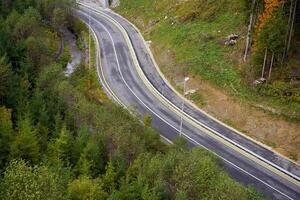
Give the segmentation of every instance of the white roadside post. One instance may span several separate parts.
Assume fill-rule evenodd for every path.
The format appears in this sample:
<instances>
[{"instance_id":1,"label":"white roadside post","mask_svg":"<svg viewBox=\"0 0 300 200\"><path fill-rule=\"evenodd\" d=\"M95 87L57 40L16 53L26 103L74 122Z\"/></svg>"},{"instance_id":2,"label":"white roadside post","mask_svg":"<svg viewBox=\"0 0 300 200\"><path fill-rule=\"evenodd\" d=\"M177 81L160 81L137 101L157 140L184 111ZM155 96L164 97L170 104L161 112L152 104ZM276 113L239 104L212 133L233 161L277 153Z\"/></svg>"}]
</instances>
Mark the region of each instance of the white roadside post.
<instances>
[{"instance_id":1,"label":"white roadside post","mask_svg":"<svg viewBox=\"0 0 300 200\"><path fill-rule=\"evenodd\" d=\"M183 120L183 116L184 106L185 100L183 99L181 111L182 111L181 114L180 125L180 129L179 133L180 137L182 136L182 132ZM183 97L185 97L186 91L186 84L189 79L189 77L185 77L184 80L184 84Z\"/></svg>"}]
</instances>

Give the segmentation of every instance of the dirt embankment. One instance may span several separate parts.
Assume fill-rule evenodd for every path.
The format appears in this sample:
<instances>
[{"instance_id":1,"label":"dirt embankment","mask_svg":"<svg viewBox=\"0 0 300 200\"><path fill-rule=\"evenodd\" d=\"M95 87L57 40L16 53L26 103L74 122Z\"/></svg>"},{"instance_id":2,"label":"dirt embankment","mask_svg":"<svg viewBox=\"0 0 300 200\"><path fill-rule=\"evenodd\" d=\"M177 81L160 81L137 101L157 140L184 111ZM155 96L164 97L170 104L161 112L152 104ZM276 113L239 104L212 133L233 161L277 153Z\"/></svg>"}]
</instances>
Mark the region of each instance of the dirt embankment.
<instances>
[{"instance_id":1,"label":"dirt embankment","mask_svg":"<svg viewBox=\"0 0 300 200\"><path fill-rule=\"evenodd\" d=\"M250 105L245 102L240 102L236 99L232 97L224 91L208 82L201 79L201 77L192 75L192 77L188 84L188 90L197 90L198 95L201 96L201 101L198 101L198 106L205 111L225 123L239 130L249 136L271 147L276 151L300 163L299 159L300 157L300 124L286 121L278 117L272 115L268 112ZM183 76L176 68L170 69L170 62L172 65L174 58L170 50L169 50L154 42L152 44L152 50L156 59L164 74L171 83L176 86L176 83L179 83Z\"/></svg>"}]
</instances>

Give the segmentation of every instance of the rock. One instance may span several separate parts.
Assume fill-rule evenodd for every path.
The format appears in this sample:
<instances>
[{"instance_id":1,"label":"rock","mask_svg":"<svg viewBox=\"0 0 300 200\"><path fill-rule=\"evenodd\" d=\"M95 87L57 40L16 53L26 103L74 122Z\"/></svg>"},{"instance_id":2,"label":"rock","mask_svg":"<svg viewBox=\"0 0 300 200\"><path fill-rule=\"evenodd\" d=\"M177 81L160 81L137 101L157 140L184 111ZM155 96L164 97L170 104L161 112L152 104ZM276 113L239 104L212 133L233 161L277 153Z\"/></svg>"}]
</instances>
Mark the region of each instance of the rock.
<instances>
[{"instance_id":1,"label":"rock","mask_svg":"<svg viewBox=\"0 0 300 200\"><path fill-rule=\"evenodd\" d=\"M234 45L238 42L235 40L227 40L229 41L225 41L225 45L228 46Z\"/></svg>"},{"instance_id":2,"label":"rock","mask_svg":"<svg viewBox=\"0 0 300 200\"><path fill-rule=\"evenodd\" d=\"M239 36L235 34L230 34L225 41L225 45L229 46L230 45L235 45L237 42L237 38L238 40Z\"/></svg>"},{"instance_id":3,"label":"rock","mask_svg":"<svg viewBox=\"0 0 300 200\"><path fill-rule=\"evenodd\" d=\"M258 79L253 82L253 85L256 85L254 86L262 84L266 82L266 79L262 77Z\"/></svg>"},{"instance_id":4,"label":"rock","mask_svg":"<svg viewBox=\"0 0 300 200\"><path fill-rule=\"evenodd\" d=\"M190 95L196 93L198 91L196 89L192 89L187 91L186 91L185 95Z\"/></svg>"},{"instance_id":5,"label":"rock","mask_svg":"<svg viewBox=\"0 0 300 200\"><path fill-rule=\"evenodd\" d=\"M240 37L239 36L235 34L231 34L226 38L229 40L236 40Z\"/></svg>"}]
</instances>

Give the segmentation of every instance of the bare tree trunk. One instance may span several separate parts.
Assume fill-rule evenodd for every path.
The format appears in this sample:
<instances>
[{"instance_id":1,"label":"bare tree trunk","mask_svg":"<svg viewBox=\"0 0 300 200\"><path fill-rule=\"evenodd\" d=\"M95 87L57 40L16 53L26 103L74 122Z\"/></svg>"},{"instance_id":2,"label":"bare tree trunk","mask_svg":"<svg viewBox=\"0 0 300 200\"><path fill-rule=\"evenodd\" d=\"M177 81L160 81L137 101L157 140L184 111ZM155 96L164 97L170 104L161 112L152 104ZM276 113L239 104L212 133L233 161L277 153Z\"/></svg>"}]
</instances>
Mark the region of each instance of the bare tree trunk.
<instances>
[{"instance_id":1,"label":"bare tree trunk","mask_svg":"<svg viewBox=\"0 0 300 200\"><path fill-rule=\"evenodd\" d=\"M253 22L255 12L255 8L256 0L252 0L251 11L250 17L250 21L248 26L248 30L246 42L246 47L244 55L244 61L248 60L247 59L249 48L249 47L251 43L252 32Z\"/></svg>"},{"instance_id":2,"label":"bare tree trunk","mask_svg":"<svg viewBox=\"0 0 300 200\"><path fill-rule=\"evenodd\" d=\"M263 68L262 71L261 78L264 78L264 75L266 63L268 50L266 47L264 58Z\"/></svg>"},{"instance_id":3,"label":"bare tree trunk","mask_svg":"<svg viewBox=\"0 0 300 200\"><path fill-rule=\"evenodd\" d=\"M272 70L274 61L274 53L273 51L272 56L270 66L268 77L269 80L271 77Z\"/></svg>"},{"instance_id":4,"label":"bare tree trunk","mask_svg":"<svg viewBox=\"0 0 300 200\"><path fill-rule=\"evenodd\" d=\"M296 12L297 4L297 0L295 0L295 2L293 14L291 25L291 28L289 36L288 44L287 49L287 54L289 52L291 41L292 36L294 27L294 24Z\"/></svg>"},{"instance_id":5,"label":"bare tree trunk","mask_svg":"<svg viewBox=\"0 0 300 200\"><path fill-rule=\"evenodd\" d=\"M254 22L256 22L258 18L259 14L261 11L260 7L259 6L259 2L258 4L257 2L256 7L255 13L256 13Z\"/></svg>"},{"instance_id":6,"label":"bare tree trunk","mask_svg":"<svg viewBox=\"0 0 300 200\"><path fill-rule=\"evenodd\" d=\"M293 9L293 7L295 0L291 0L290 10L289 15L288 25L288 29L286 35L284 50L283 56L281 61L281 65L282 65L286 56L287 50L287 45L289 36L291 29L290 30L291 24Z\"/></svg>"}]
</instances>

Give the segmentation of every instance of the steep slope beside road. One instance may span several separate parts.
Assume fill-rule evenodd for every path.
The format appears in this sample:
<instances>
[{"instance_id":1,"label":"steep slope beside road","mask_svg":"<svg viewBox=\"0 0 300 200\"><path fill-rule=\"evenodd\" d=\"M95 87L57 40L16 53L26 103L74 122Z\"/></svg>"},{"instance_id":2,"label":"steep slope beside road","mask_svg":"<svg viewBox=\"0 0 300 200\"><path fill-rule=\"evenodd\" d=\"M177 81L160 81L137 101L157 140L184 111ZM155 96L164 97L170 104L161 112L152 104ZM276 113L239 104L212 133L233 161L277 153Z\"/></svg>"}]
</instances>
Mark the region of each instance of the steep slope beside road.
<instances>
[{"instance_id":1,"label":"steep slope beside road","mask_svg":"<svg viewBox=\"0 0 300 200\"><path fill-rule=\"evenodd\" d=\"M282 97L274 98L269 97L263 93L264 89L260 90L250 86L255 78L252 74L254 69L249 63L242 63L247 21L246 16L247 10L242 1L238 0L206 1L191 0L183 1L178 0L172 1L168 0L156 1L149 3L149 1L139 1L123 0L121 6L115 10L125 16L138 26L147 40L151 40L151 48L160 68L171 83L178 91L182 91L182 81L186 75L191 78L187 85L189 89L196 90L196 93L186 96L211 115L237 129L258 141L267 145L276 151L297 162L300 155L300 125L297 119L300 104ZM235 46L224 46L224 40L230 33L235 33L240 36ZM281 91L279 82L277 91Z\"/></svg>"},{"instance_id":2,"label":"steep slope beside road","mask_svg":"<svg viewBox=\"0 0 300 200\"><path fill-rule=\"evenodd\" d=\"M154 112L162 113L158 115L162 115L164 119L168 120L171 124L178 125L178 120L174 119L174 115L172 118L172 115L168 114L171 110L164 108L164 106L159 104L157 100L153 99L153 97L149 96L152 92L143 93L141 89L135 88L139 85L139 87L144 87L144 83L140 83L141 80L136 79L136 77L140 75L135 74L138 73L133 71L132 67L128 68L128 63L130 67L131 60L126 59L129 50L126 51L127 47L122 45L124 47L121 47L122 35L121 38L118 32L121 31L113 27L114 25L109 22L109 23L104 21L106 20L94 14L93 15L93 24L98 22L95 21L98 21L99 25L95 25L100 32L102 37L104 33L107 34L105 29L114 29L110 33L114 39L111 41L116 40L116 44L117 48L116 49L111 52L107 49L109 47L107 41L109 38L109 36L106 40L104 37L104 39L100 37L100 46L105 47L107 47L103 49L106 52L103 57L104 61L103 62L103 68L105 73L108 73L108 79L110 79L114 77L119 70L120 73L120 69L124 69L121 73L126 73L126 77L125 75L120 77L121 79L116 78L118 79L114 81L110 81L110 84L112 88L116 93L119 97L121 100L122 98L125 103L125 104L129 104L129 106L133 106L137 108L140 112L145 113L150 111L145 110L145 104L151 105L153 103L151 102L156 102L156 106L151 106L150 105L151 109L157 110ZM199 132L195 134L192 132L194 132L194 128L190 127L185 121L184 129L184 133L186 130L189 134L186 136L193 138L197 138L196 141L201 141L202 145L207 146L209 149L213 149L213 151L217 151L217 154L220 155L224 158L225 157L230 160L234 160L236 161L232 161L236 164L237 160L234 159L242 159L241 157L236 155L234 156L228 156L233 153L231 151L227 149L222 147L222 151L218 143L218 147L217 147L213 145L214 141L210 141L204 142L206 139L211 140L206 136ZM174 130L171 129L163 123L161 122L161 118L156 118L158 117L154 115L154 126L159 129L161 130L162 134L166 134L165 136L170 138L174 137ZM244 181L248 182L249 180L249 174L247 173L242 176L241 176L240 172L237 172L237 168L231 166L227 163L228 167L228 171L236 172L231 175L236 176L243 177ZM256 170L249 170L255 174L260 173L264 173L265 175L264 176L260 176L258 177L263 177L264 180L267 180L271 178L271 177L275 178L276 176L275 177L266 175L270 173L266 172L263 168L262 170L261 167L256 166ZM265 193L274 193L272 196L275 195L274 191L273 192L267 191L271 189L269 188L268 187L264 181L263 182L255 180L255 178L250 176L252 181L254 181L256 185L265 185L260 187L267 192ZM120 93L115 91L121 91L117 88L119 87L123 87L123 86L117 84L122 84L120 80L124 79L122 78L125 78L128 85L127 87L133 91L126 92L126 90L121 90L122 92ZM116 53L116 58L119 57L119 59L123 62L119 62L120 68L115 70L113 69L116 64L116 62L111 62L112 57L113 51ZM143 103L145 100L144 106L140 101L136 102L135 98L129 97L128 96L129 94L133 92L134 90L137 95L137 97L141 98ZM276 178L277 181L273 180L274 181L270 181L273 183L277 182L275 185L277 187L280 185L284 191L288 191L290 190L286 188L290 184L285 182L284 186L278 183L278 181L277 183L278 179ZM239 167L241 165L246 168L250 167L251 168L255 166L246 166L248 161L243 161L239 160L238 163ZM139 84L134 84L132 80L140 82L139 83ZM299 194L295 193L291 196L297 197ZM108 61L110 64L109 68L107 68ZM142 90L147 91L148 89L147 88ZM143 59L143 57L139 57L139 59ZM157 108L157 106L161 107L162 108ZM134 64L131 64L131 66L134 66ZM266 189L266 185L267 187L269 189ZM143 42L140 44L144 44ZM96 18L97 20L94 19Z\"/></svg>"},{"instance_id":3,"label":"steep slope beside road","mask_svg":"<svg viewBox=\"0 0 300 200\"><path fill-rule=\"evenodd\" d=\"M202 125L210 128L214 131L242 146L270 161L275 163L285 169L291 172L297 176L300 176L300 168L298 165L266 148L247 138L242 135L229 127L215 120L205 113L198 109L194 106L188 102L185 104L184 111L186 113ZM141 67L148 79L154 86L157 90L159 92L171 102L179 109L181 108L182 100L179 95L179 94L175 92L162 76L157 70L151 56L150 57L149 51L146 47L145 42L139 42L144 40L143 39L136 29L125 19L109 11L104 11L111 16L124 26L127 31L130 38L135 49Z\"/></svg>"}]
</instances>

